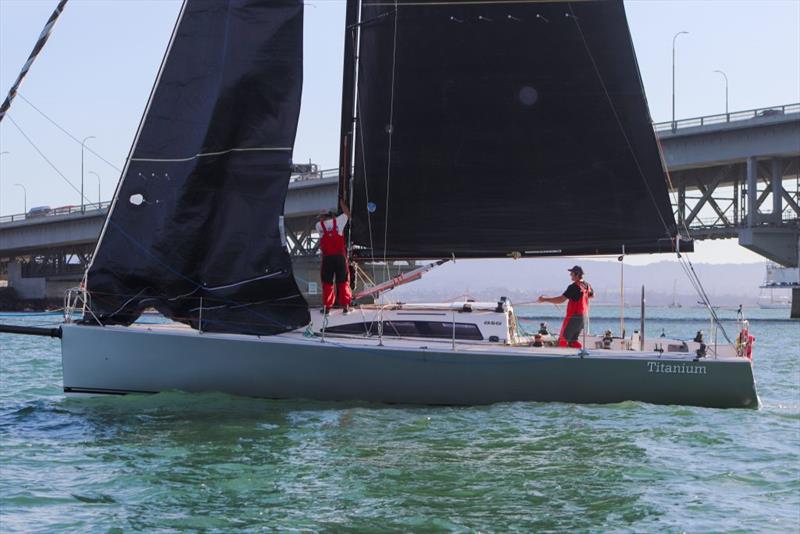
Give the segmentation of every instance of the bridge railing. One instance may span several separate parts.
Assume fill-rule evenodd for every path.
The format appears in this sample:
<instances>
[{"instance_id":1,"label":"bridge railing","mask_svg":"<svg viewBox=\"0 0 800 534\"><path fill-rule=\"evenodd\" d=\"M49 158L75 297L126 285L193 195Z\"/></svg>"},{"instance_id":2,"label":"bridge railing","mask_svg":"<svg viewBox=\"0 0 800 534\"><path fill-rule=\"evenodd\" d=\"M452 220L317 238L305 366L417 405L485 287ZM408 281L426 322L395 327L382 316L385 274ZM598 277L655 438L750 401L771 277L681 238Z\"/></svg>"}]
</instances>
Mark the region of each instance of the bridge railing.
<instances>
[{"instance_id":1,"label":"bridge railing","mask_svg":"<svg viewBox=\"0 0 800 534\"><path fill-rule=\"evenodd\" d=\"M733 215L727 215L728 221L719 216L696 217L690 222L688 227L690 231L703 230L735 230L749 227L747 221L739 221L735 223L731 220ZM800 218L793 216L785 216L778 222L768 219L759 220L756 224L757 227L797 227L800 222ZM763 213L758 215L763 217Z\"/></svg>"},{"instance_id":2,"label":"bridge railing","mask_svg":"<svg viewBox=\"0 0 800 534\"><path fill-rule=\"evenodd\" d=\"M339 168L331 168L333 169L313 170L310 172L297 173L292 175L289 182L295 182L327 178L331 178L339 175Z\"/></svg>"},{"instance_id":3,"label":"bridge railing","mask_svg":"<svg viewBox=\"0 0 800 534\"><path fill-rule=\"evenodd\" d=\"M39 208L30 210L26 213L13 214L13 215L0 216L0 224L5 223L27 220L36 220L48 217L90 212L107 209L111 203L110 201L80 205L71 205L52 208L47 207L43 209Z\"/></svg>"},{"instance_id":4,"label":"bridge railing","mask_svg":"<svg viewBox=\"0 0 800 534\"><path fill-rule=\"evenodd\" d=\"M26 213L22 213L0 216L0 224L35 219L46 217L88 212L97 210L106 209L110 206L111 200L98 203L85 204L82 206L78 205L60 206L62 207L31 210ZM336 168L316 170L316 165L299 165L308 172L296 172L290 177L290 182L298 182L337 177L340 169Z\"/></svg>"},{"instance_id":5,"label":"bridge railing","mask_svg":"<svg viewBox=\"0 0 800 534\"><path fill-rule=\"evenodd\" d=\"M793 103L784 105L753 109L741 111L690 118L664 122L654 123L653 127L657 132L666 131L674 131L681 128L695 127L709 125L726 123L756 118L783 115L791 113L800 113L800 103Z\"/></svg>"}]
</instances>

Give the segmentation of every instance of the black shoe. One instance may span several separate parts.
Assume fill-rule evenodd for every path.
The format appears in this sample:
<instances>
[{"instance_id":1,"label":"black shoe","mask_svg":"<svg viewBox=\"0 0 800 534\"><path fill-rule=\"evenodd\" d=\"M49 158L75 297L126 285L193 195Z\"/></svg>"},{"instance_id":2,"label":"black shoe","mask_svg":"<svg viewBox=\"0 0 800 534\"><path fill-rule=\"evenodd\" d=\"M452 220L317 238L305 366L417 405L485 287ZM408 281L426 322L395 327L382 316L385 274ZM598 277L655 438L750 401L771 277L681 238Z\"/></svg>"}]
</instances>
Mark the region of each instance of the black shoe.
<instances>
[{"instance_id":1,"label":"black shoe","mask_svg":"<svg viewBox=\"0 0 800 534\"><path fill-rule=\"evenodd\" d=\"M324 307L320 309L320 313L326 315L330 313L330 309Z\"/></svg>"},{"instance_id":2,"label":"black shoe","mask_svg":"<svg viewBox=\"0 0 800 534\"><path fill-rule=\"evenodd\" d=\"M343 309L343 314L348 314L351 310L349 306L345 306Z\"/></svg>"}]
</instances>

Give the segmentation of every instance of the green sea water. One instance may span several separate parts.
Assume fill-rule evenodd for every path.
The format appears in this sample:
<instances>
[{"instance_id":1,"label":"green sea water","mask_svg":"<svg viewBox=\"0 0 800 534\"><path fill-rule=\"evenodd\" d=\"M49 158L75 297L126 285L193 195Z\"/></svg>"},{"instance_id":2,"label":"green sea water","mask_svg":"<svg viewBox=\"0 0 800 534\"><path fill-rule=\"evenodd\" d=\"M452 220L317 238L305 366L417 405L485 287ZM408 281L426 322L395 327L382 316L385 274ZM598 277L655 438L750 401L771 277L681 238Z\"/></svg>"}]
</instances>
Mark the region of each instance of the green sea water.
<instances>
[{"instance_id":1,"label":"green sea water","mask_svg":"<svg viewBox=\"0 0 800 534\"><path fill-rule=\"evenodd\" d=\"M613 405L514 403L477 407L413 407L350 403L257 400L224 395L169 392L151 396L65 398L62 393L59 342L47 338L0 335L0 532L409 532L565 532L797 532L800 527L800 322L786 320L789 310L754 310L752 328L756 336L755 370L761 410L724 410L627 402ZM647 333L689 338L709 324L701 310L650 309ZM558 326L557 310L534 306L518 311L529 330L537 326L540 316ZM594 309L591 330L617 329L615 309ZM0 322L37 325L57 322L57 316L2 314ZM629 310L628 329L635 327L637 311ZM720 312L730 320L734 312Z\"/></svg>"}]
</instances>

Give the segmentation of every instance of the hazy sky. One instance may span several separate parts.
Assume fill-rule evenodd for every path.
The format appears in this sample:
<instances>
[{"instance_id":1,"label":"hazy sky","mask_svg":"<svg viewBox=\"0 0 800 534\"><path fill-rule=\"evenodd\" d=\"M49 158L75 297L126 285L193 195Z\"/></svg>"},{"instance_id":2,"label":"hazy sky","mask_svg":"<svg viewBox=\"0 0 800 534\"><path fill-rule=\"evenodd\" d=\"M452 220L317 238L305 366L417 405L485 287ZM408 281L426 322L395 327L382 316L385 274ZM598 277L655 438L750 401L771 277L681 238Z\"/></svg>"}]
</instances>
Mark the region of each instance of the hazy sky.
<instances>
[{"instance_id":1,"label":"hazy sky","mask_svg":"<svg viewBox=\"0 0 800 534\"><path fill-rule=\"evenodd\" d=\"M671 48L673 35L680 30L691 32L678 39L677 116L681 118L724 112L724 81L714 70L723 69L729 77L731 111L800 101L800 0L703 0L633 0L625 3L653 120L670 120ZM20 93L76 137L96 136L86 143L119 169L123 166L181 3L175 0L70 0L48 43L23 84ZM305 70L303 104L294 160L298 162L311 160L328 169L337 163L344 0L309 0L305 16ZM22 212L22 190L15 183L26 185L28 208L37 205L56 206L81 203L79 196L39 155L6 116L0 127L0 158L0 215ZM0 0L0 99L5 97L57 1L53 0ZM78 187L80 183L81 147L36 112L23 98L17 98L9 113L47 158ZM97 200L98 174L103 200L110 198L120 172L86 152L86 197ZM695 261L722 262L761 261L760 257L728 241L698 243Z\"/></svg>"}]
</instances>

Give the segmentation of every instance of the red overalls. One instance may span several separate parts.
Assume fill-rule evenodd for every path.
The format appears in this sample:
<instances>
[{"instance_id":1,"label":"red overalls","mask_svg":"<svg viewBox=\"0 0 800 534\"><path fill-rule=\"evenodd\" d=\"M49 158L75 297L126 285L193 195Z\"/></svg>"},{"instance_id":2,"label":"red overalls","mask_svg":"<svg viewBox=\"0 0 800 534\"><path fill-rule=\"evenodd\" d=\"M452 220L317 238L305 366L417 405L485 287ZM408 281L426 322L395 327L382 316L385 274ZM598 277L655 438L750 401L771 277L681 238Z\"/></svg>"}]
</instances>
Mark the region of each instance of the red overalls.
<instances>
[{"instance_id":1,"label":"red overalls","mask_svg":"<svg viewBox=\"0 0 800 534\"><path fill-rule=\"evenodd\" d=\"M588 314L589 306L588 302L591 289L587 283L581 281L574 283L580 291L580 298L575 301L568 299L567 304L566 316L563 322L559 337L559 346L564 347L582 348L582 344L576 340L568 343L565 335L567 327L572 318L583 317L584 326L585 328L585 318Z\"/></svg>"},{"instance_id":2,"label":"red overalls","mask_svg":"<svg viewBox=\"0 0 800 534\"><path fill-rule=\"evenodd\" d=\"M321 275L323 294L323 306L328 309L333 307L336 300L333 287L335 277L339 305L345 307L351 303L352 297L348 279L348 271L346 257L346 245L344 236L339 234L336 220L334 217L330 231L326 226L325 221L320 221L322 232L320 240L320 248L322 255Z\"/></svg>"}]
</instances>

